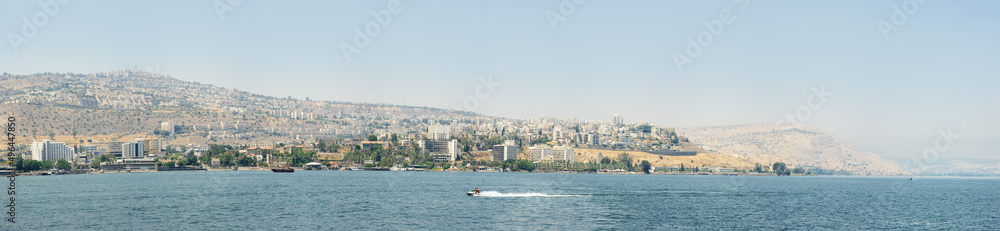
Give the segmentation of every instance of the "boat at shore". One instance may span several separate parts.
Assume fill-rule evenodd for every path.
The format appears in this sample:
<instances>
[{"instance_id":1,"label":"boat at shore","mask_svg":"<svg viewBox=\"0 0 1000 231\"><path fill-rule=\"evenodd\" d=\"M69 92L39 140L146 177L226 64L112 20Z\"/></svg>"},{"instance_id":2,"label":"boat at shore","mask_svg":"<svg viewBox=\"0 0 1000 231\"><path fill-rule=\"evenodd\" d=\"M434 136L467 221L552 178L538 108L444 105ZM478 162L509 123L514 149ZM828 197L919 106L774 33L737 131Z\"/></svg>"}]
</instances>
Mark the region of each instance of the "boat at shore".
<instances>
[{"instance_id":1,"label":"boat at shore","mask_svg":"<svg viewBox=\"0 0 1000 231\"><path fill-rule=\"evenodd\" d=\"M293 170L288 164L284 164L283 167L277 168L271 168L272 172L281 173L290 173L294 172L294 168Z\"/></svg>"}]
</instances>

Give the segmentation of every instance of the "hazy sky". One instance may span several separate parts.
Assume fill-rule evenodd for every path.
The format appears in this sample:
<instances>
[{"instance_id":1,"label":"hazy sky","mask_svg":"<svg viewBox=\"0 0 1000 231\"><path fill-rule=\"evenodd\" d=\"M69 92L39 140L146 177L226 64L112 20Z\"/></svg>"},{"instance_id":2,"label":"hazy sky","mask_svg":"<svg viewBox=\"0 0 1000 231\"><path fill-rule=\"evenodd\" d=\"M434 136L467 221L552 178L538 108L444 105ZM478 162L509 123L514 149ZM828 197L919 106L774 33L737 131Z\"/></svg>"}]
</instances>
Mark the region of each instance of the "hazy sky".
<instances>
[{"instance_id":1,"label":"hazy sky","mask_svg":"<svg viewBox=\"0 0 1000 231\"><path fill-rule=\"evenodd\" d=\"M132 67L171 74L176 78L282 97L414 105L449 108L466 103L479 113L515 118L548 117L610 120L612 113L622 114L627 122L646 121L666 126L707 126L778 121L788 114L799 113L798 120L846 139L864 149L891 159L907 159L935 146L941 128L961 136L938 145L942 157L1000 157L999 91L992 89L1000 85L1000 1L751 1L525 1L403 1L391 8L388 1L215 1L3 1L0 5L0 30L8 40L0 46L0 71L20 74L40 72L101 72ZM356 43L357 30L367 30L373 35ZM484 86L479 77L491 75L495 83ZM825 103L812 88L825 88ZM357 47L347 60L343 47ZM60 7L43 7L38 3L55 2Z\"/></svg>"}]
</instances>

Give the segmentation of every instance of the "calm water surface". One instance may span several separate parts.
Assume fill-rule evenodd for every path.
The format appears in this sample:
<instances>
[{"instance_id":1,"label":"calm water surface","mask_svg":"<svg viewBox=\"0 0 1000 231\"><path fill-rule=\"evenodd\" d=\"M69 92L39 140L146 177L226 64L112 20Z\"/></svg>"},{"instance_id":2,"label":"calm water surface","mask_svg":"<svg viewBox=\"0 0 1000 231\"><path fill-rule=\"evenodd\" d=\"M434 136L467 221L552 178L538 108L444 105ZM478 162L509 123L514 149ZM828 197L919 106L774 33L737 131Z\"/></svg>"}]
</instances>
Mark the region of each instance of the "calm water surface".
<instances>
[{"instance_id":1,"label":"calm water surface","mask_svg":"<svg viewBox=\"0 0 1000 231\"><path fill-rule=\"evenodd\" d=\"M303 171L287 174L257 171L231 172L186 172L130 173L17 177L17 223L3 225L4 230L142 230L351 229L505 229L530 230L545 229L576 230L614 229L738 229L935 229L1000 230L1000 178L917 178L911 181L901 177L767 177L513 173ZM468 197L465 192L479 186L484 196Z\"/></svg>"}]
</instances>

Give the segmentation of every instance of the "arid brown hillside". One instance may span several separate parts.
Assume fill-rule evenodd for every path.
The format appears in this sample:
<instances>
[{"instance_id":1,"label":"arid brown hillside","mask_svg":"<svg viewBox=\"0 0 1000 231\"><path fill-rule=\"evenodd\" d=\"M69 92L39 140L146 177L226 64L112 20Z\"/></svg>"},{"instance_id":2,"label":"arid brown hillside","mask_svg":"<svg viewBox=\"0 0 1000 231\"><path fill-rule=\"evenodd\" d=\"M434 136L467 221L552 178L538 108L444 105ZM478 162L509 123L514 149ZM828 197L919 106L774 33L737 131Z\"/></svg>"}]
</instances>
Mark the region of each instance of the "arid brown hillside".
<instances>
[{"instance_id":1,"label":"arid brown hillside","mask_svg":"<svg viewBox=\"0 0 1000 231\"><path fill-rule=\"evenodd\" d=\"M575 148L574 150L575 154L574 159L575 162L599 162L599 156L612 158L616 158L623 153L628 154L633 160L634 164L638 164L644 160L649 161L653 167L678 167L682 164L687 167L729 167L744 170L751 169L755 164L747 160L728 155L713 153L699 153L693 156L669 156L659 155L638 151Z\"/></svg>"},{"instance_id":2,"label":"arid brown hillside","mask_svg":"<svg viewBox=\"0 0 1000 231\"><path fill-rule=\"evenodd\" d=\"M737 158L745 158L753 162L766 163L782 161L791 166L808 166L834 170L845 170L860 175L897 175L905 173L897 164L861 150L848 142L815 128L801 125L787 124L766 123L760 124L688 128L678 128L678 132L689 138L693 142L709 152L730 155Z\"/></svg>"}]
</instances>

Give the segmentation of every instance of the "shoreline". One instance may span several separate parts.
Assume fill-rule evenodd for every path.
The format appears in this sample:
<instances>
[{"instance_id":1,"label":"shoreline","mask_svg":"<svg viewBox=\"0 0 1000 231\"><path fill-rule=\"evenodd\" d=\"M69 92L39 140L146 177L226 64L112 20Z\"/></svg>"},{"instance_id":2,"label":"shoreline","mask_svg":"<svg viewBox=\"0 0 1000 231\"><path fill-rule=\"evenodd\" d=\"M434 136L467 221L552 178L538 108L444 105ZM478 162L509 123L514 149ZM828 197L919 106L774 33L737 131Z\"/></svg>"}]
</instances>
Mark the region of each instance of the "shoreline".
<instances>
[{"instance_id":1,"label":"shoreline","mask_svg":"<svg viewBox=\"0 0 1000 231\"><path fill-rule=\"evenodd\" d=\"M380 171L364 170L368 172L470 172L474 173L478 172L489 173L535 173L590 174L615 175L681 175L706 176L778 176L775 174L755 174L733 173L691 173L669 172L655 172L647 174L639 172L602 172L560 171L527 171L511 172L489 171L448 170L401 171ZM43 174L50 172L44 171L39 171L24 173L19 173L15 176L36 176L59 175L107 174L122 173L147 173L170 172L211 172L234 171L270 171L270 168L247 167L235 170L231 168L207 168L203 170L187 170L159 171L154 169L135 171L119 171L97 172L81 172L50 174ZM847 177L924 177L947 178L996 178L1000 176L930 176L908 175L868 175L864 176L860 175L793 175L789 177L809 177L824 176ZM352 171L350 170L305 170L297 167L296 171Z\"/></svg>"}]
</instances>

